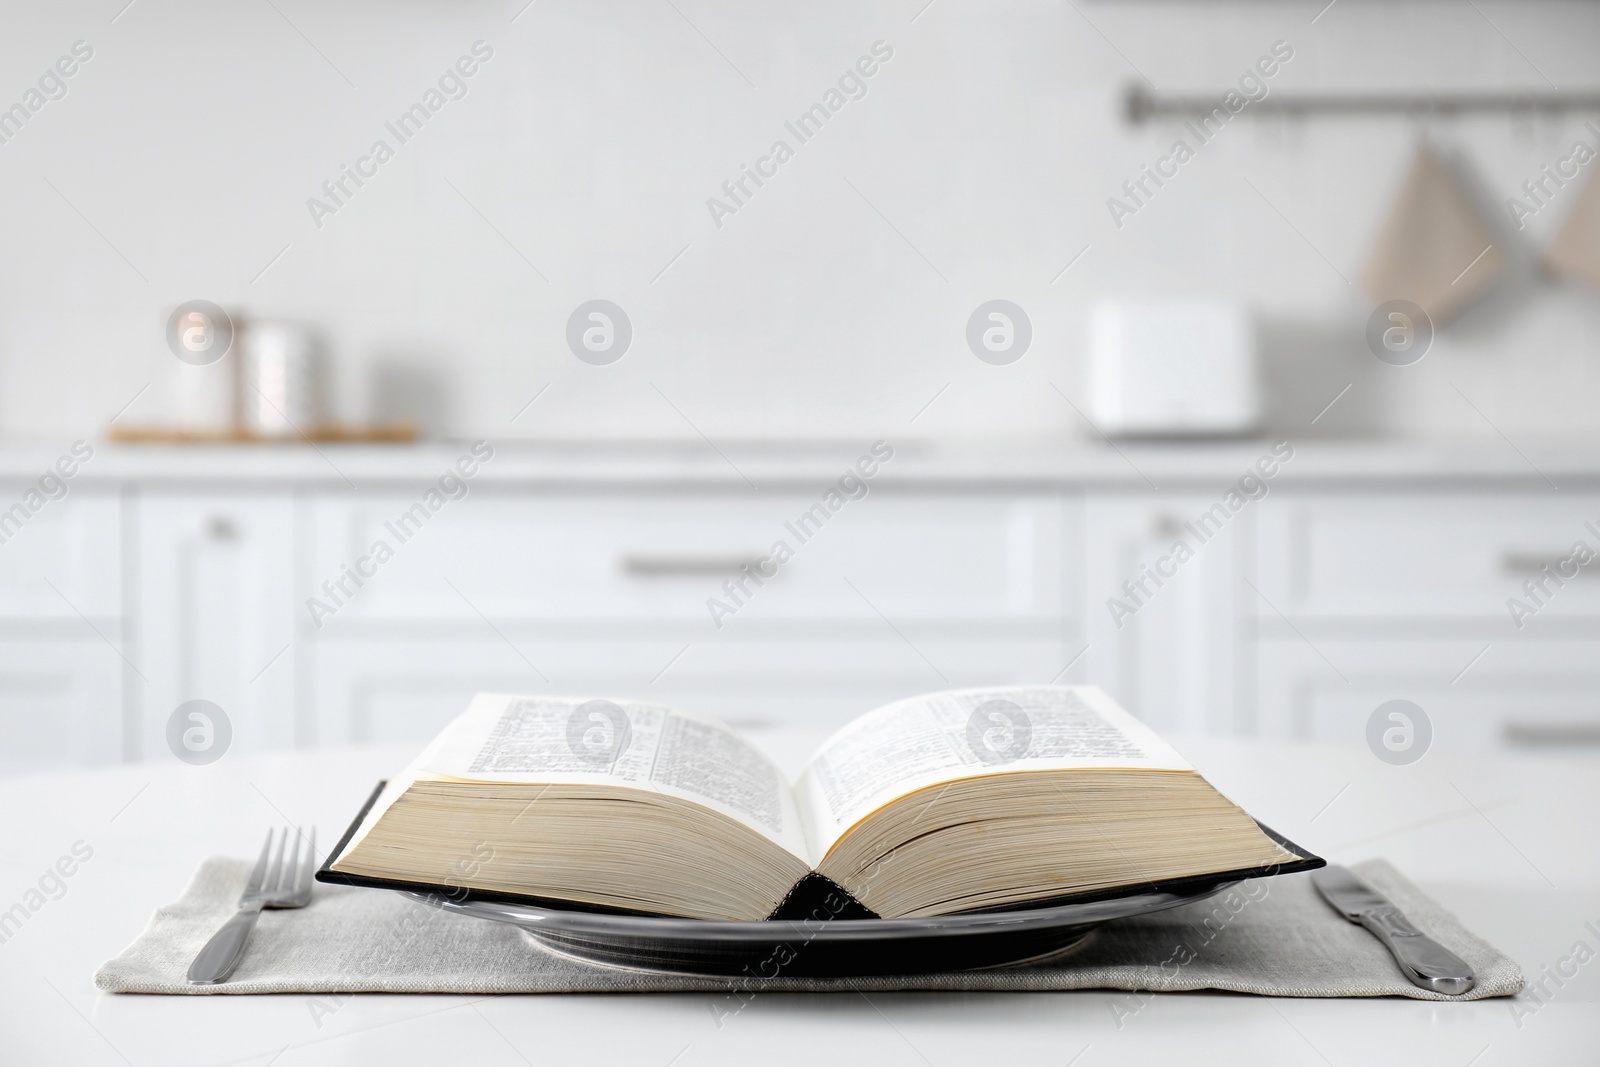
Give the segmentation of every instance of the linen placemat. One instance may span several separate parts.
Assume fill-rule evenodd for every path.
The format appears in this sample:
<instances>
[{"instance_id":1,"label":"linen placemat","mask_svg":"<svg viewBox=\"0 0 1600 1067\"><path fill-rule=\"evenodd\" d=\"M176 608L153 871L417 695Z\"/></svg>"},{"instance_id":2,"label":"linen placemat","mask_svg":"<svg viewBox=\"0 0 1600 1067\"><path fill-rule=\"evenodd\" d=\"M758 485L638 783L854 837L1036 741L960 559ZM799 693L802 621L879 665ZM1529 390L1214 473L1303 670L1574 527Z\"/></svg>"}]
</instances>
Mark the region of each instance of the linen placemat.
<instances>
[{"instance_id":1,"label":"linen placemat","mask_svg":"<svg viewBox=\"0 0 1600 1067\"><path fill-rule=\"evenodd\" d=\"M1221 990L1290 997L1399 996L1440 1001L1511 995L1523 988L1523 974L1511 959L1472 933L1383 859L1357 864L1353 869L1402 909L1415 924L1473 966L1478 984L1466 994L1452 998L1412 985L1373 935L1331 910L1303 873L1246 882L1202 902L1104 924L1081 946L1049 961L1011 968L885 977L734 979L658 974L585 963L543 948L516 927L432 908L390 891L316 883L308 908L264 912L237 970L227 983L194 987L184 977L192 957L232 912L253 866L248 860L212 857L204 861L180 900L157 911L145 931L119 956L103 965L94 980L108 992L182 994L412 992L488 994L557 992L814 991L960 990L1029 991L1112 989L1139 991Z\"/></svg>"}]
</instances>

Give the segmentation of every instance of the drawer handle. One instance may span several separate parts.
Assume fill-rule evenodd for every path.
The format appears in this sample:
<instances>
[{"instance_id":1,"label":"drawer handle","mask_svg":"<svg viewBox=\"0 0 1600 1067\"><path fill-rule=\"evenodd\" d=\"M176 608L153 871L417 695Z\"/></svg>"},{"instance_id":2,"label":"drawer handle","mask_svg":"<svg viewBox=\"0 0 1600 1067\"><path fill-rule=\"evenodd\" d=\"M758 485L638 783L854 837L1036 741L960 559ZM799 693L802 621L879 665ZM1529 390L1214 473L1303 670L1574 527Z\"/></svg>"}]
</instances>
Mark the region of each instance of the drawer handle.
<instances>
[{"instance_id":1,"label":"drawer handle","mask_svg":"<svg viewBox=\"0 0 1600 1067\"><path fill-rule=\"evenodd\" d=\"M1565 580L1581 576L1593 576L1598 569L1593 566L1584 567L1569 554L1558 551L1535 552L1510 550L1504 553L1501 562L1502 569L1507 573L1517 575L1539 574L1548 566L1553 574ZM1575 569L1573 574L1566 574L1559 566L1569 560Z\"/></svg>"},{"instance_id":2,"label":"drawer handle","mask_svg":"<svg viewBox=\"0 0 1600 1067\"><path fill-rule=\"evenodd\" d=\"M657 555L629 554L621 557L620 566L624 573L638 578L721 577L739 574L747 568L754 572L764 558L758 555Z\"/></svg>"},{"instance_id":3,"label":"drawer handle","mask_svg":"<svg viewBox=\"0 0 1600 1067\"><path fill-rule=\"evenodd\" d=\"M1510 722L1502 727L1502 739L1506 746L1524 748L1557 749L1600 746L1600 723L1569 722L1564 723Z\"/></svg>"}]
</instances>

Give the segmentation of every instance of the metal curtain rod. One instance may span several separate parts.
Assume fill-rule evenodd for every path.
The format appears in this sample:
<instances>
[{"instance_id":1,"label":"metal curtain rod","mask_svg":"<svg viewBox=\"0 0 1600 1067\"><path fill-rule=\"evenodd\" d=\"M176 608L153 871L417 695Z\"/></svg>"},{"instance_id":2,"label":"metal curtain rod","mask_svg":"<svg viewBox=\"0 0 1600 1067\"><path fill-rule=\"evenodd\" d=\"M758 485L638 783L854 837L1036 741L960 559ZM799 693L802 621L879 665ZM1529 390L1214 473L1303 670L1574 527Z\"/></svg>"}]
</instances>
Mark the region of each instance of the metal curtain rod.
<instances>
[{"instance_id":1,"label":"metal curtain rod","mask_svg":"<svg viewBox=\"0 0 1600 1067\"><path fill-rule=\"evenodd\" d=\"M1255 115L1267 113L1301 116L1312 113L1333 114L1369 114L1452 115L1466 112L1551 113L1574 111L1600 111L1600 92L1451 91L1447 92L1406 92L1273 94L1251 103L1240 113ZM1155 118L1204 115L1221 106L1228 89L1211 96L1155 93L1140 83L1130 83L1124 93L1124 117L1129 124L1138 125Z\"/></svg>"}]
</instances>

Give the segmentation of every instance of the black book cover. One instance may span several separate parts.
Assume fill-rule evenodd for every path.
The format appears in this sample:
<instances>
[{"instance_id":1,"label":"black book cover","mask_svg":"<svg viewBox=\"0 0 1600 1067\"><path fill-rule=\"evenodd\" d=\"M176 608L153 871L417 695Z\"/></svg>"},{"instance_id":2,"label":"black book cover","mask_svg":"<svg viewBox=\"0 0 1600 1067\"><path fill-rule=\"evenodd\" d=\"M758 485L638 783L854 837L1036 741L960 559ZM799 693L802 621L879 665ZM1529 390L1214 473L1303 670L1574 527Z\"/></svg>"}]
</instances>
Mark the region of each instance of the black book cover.
<instances>
[{"instance_id":1,"label":"black book cover","mask_svg":"<svg viewBox=\"0 0 1600 1067\"><path fill-rule=\"evenodd\" d=\"M332 861L342 854L388 782L379 782L315 874L319 882L429 894L453 901L482 900L510 901L554 910L652 916L656 914L552 898L350 874L331 869ZM1258 821L1257 825L1271 839L1300 858L1287 863L1157 880L1028 902L992 911L1027 910L1080 903L1089 903L1152 892L1187 895L1230 882L1312 870L1326 866L1326 862ZM843 920L879 918L876 914L828 878L814 872L799 881L768 919L804 918L813 912L813 905L834 892L849 898L846 906L830 918Z\"/></svg>"}]
</instances>

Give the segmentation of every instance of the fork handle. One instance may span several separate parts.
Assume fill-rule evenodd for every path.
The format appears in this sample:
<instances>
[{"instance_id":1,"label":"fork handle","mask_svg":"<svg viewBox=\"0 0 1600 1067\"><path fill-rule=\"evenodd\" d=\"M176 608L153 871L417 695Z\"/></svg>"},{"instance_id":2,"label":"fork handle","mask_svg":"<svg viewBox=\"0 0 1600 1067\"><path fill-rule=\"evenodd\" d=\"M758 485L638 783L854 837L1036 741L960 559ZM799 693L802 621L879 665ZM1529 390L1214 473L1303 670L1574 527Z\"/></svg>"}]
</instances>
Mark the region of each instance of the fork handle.
<instances>
[{"instance_id":1,"label":"fork handle","mask_svg":"<svg viewBox=\"0 0 1600 1067\"><path fill-rule=\"evenodd\" d=\"M188 982L195 984L214 984L226 980L238 965L248 938L258 919L262 907L258 905L240 909L214 934L193 960L187 972Z\"/></svg>"}]
</instances>

